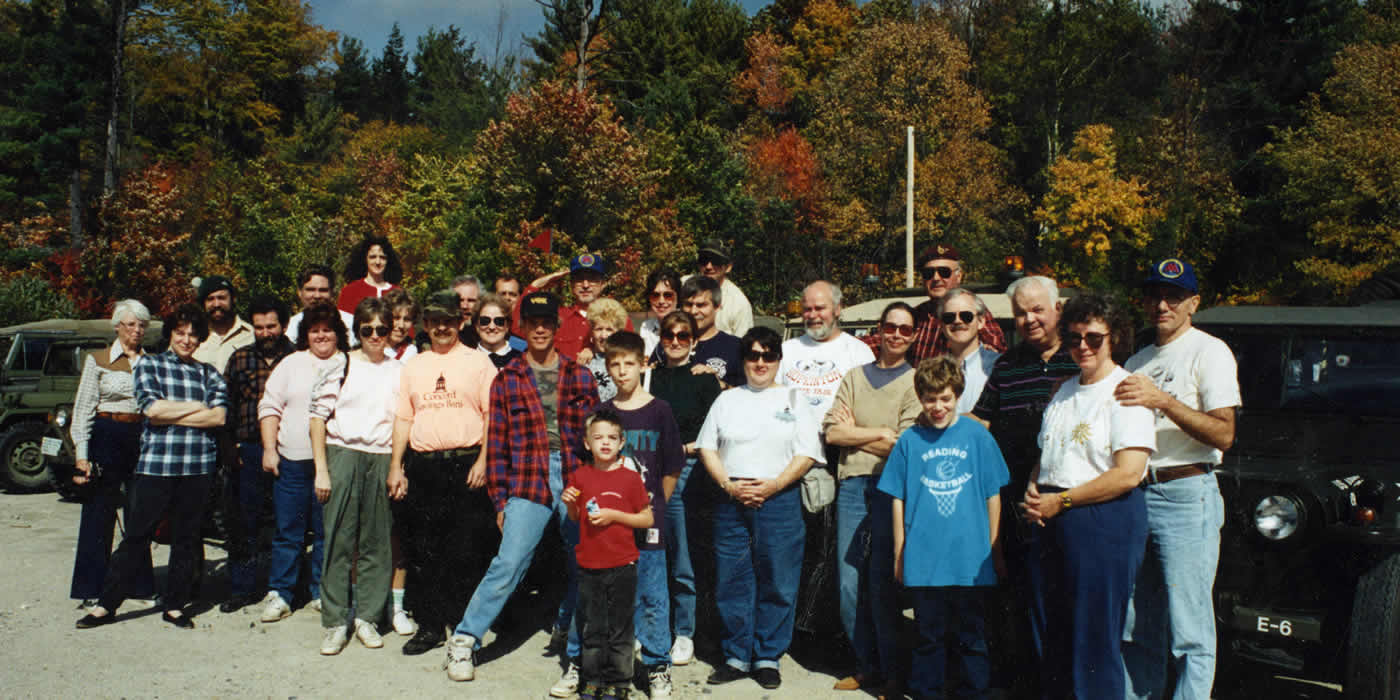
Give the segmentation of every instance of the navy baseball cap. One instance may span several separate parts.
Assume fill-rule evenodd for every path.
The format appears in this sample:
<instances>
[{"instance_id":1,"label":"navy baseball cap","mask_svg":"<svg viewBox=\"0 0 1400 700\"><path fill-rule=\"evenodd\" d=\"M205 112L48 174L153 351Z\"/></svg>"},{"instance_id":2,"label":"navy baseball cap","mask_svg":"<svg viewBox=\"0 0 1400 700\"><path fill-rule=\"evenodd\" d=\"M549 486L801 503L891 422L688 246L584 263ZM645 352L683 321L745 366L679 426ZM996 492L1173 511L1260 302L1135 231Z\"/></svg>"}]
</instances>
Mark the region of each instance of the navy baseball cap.
<instances>
[{"instance_id":1,"label":"navy baseball cap","mask_svg":"<svg viewBox=\"0 0 1400 700\"><path fill-rule=\"evenodd\" d=\"M1197 279L1193 266L1177 258L1168 258L1155 263L1143 283L1144 286L1159 284L1163 284L1175 286L1186 290L1195 295L1198 291Z\"/></svg>"},{"instance_id":2,"label":"navy baseball cap","mask_svg":"<svg viewBox=\"0 0 1400 700\"><path fill-rule=\"evenodd\" d=\"M559 301L557 297L547 292L534 292L523 297L519 304L519 315L521 319L533 318L558 319Z\"/></svg>"},{"instance_id":3,"label":"navy baseball cap","mask_svg":"<svg viewBox=\"0 0 1400 700\"><path fill-rule=\"evenodd\" d=\"M606 275L606 265L605 261L601 256L590 253L583 253L573 258L570 264L570 273L576 273L582 271L591 271L602 275Z\"/></svg>"}]
</instances>

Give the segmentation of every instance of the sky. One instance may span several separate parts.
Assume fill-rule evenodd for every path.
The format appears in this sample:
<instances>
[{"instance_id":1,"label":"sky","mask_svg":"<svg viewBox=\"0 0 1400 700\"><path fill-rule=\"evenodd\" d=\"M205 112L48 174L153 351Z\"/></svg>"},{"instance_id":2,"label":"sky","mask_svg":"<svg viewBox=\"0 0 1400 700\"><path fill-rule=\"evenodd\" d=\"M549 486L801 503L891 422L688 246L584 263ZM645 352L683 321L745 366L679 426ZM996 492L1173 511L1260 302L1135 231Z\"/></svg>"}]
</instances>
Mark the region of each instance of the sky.
<instances>
[{"instance_id":1,"label":"sky","mask_svg":"<svg viewBox=\"0 0 1400 700\"><path fill-rule=\"evenodd\" d=\"M535 36L543 25L542 9L535 0L306 0L312 9L313 20L321 26L358 39L364 43L367 52L372 58L380 55L395 21L399 22L407 53L412 57L417 38L430 27L444 29L449 25L456 25L467 40L477 42L478 56L489 61L496 55L498 35L501 39L500 51L505 54L524 50L522 35ZM768 4L771 0L737 0L751 15ZM504 32L496 31L503 21Z\"/></svg>"}]
</instances>

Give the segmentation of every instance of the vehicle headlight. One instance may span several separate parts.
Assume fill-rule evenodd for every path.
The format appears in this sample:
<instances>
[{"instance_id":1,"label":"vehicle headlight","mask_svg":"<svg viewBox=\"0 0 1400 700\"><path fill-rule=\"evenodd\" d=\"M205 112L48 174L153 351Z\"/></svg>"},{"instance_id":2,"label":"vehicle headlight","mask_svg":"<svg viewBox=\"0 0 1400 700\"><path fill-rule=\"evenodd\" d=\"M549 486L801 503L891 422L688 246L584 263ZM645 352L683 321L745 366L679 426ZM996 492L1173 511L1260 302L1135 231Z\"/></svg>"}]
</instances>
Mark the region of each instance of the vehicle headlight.
<instances>
[{"instance_id":1,"label":"vehicle headlight","mask_svg":"<svg viewBox=\"0 0 1400 700\"><path fill-rule=\"evenodd\" d=\"M68 408L59 408L55 413L53 421L58 428L66 428L68 425L70 417Z\"/></svg>"},{"instance_id":2,"label":"vehicle headlight","mask_svg":"<svg viewBox=\"0 0 1400 700\"><path fill-rule=\"evenodd\" d=\"M1262 499L1254 510L1254 523L1257 531L1265 538L1276 541L1284 540L1295 534L1303 524L1303 508L1295 499L1282 495L1272 495Z\"/></svg>"}]
</instances>

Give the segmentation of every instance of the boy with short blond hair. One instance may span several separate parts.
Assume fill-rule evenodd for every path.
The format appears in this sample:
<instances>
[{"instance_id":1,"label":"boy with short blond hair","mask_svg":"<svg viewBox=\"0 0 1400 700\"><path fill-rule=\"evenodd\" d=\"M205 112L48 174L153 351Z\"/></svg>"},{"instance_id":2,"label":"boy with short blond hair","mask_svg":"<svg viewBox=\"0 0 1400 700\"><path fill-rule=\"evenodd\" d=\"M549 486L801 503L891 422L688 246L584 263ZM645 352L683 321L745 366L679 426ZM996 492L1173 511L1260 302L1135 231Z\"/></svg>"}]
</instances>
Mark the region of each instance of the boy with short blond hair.
<instances>
[{"instance_id":1,"label":"boy with short blond hair","mask_svg":"<svg viewBox=\"0 0 1400 700\"><path fill-rule=\"evenodd\" d=\"M919 422L900 435L888 458L877 488L893 498L894 576L913 596L919 640L912 657L909 690L916 697L943 697L946 675L951 675L957 685L949 695L981 697L988 691L990 670L985 637L984 593L996 584L1001 566L999 549L1000 489L1010 477L998 444L978 421L959 418L955 407L966 382L958 362L946 356L922 360L915 375L915 388L924 411ZM950 630L957 642L952 651L957 673L944 674L949 650L943 642Z\"/></svg>"},{"instance_id":2,"label":"boy with short blond hair","mask_svg":"<svg viewBox=\"0 0 1400 700\"><path fill-rule=\"evenodd\" d=\"M578 563L579 599L575 622L581 638L581 661L584 684L579 696L581 700L611 700L628 696L632 677L633 641L633 609L637 579L638 550L632 531L649 528L654 524L652 507L644 484L635 471L624 468L622 421L615 412L602 408L587 421L586 444L593 457L592 462L577 469L561 496L570 519L580 522L579 541L574 551Z\"/></svg>"}]
</instances>

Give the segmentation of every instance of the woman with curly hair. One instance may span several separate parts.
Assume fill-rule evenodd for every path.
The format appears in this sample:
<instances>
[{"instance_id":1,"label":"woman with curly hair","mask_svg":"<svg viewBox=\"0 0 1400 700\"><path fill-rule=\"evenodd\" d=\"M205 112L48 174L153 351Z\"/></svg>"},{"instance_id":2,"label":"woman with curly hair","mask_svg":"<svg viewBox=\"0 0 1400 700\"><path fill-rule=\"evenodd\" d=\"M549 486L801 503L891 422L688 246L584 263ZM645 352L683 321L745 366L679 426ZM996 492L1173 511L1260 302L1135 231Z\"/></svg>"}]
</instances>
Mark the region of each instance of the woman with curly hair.
<instances>
[{"instance_id":1,"label":"woman with curly hair","mask_svg":"<svg viewBox=\"0 0 1400 700\"><path fill-rule=\"evenodd\" d=\"M387 238L376 236L364 238L352 251L345 269L344 279L348 281L340 291L336 306L344 312L353 314L361 300L368 298L378 298L391 290L398 289L403 276L403 272L400 260Z\"/></svg>"}]
</instances>

